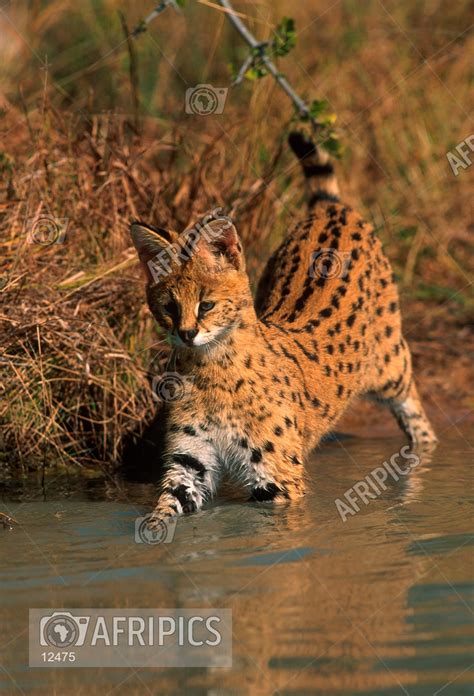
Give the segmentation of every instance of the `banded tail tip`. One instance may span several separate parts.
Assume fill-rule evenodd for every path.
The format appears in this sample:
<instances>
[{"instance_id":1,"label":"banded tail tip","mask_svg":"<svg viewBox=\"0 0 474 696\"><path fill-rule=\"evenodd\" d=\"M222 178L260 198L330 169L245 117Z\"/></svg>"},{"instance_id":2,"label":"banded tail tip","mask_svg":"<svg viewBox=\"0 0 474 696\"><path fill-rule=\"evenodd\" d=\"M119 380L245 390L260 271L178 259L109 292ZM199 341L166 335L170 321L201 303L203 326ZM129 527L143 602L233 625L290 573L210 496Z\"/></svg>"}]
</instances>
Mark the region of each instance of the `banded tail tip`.
<instances>
[{"instance_id":1,"label":"banded tail tip","mask_svg":"<svg viewBox=\"0 0 474 696\"><path fill-rule=\"evenodd\" d=\"M334 167L332 159L326 151L316 145L303 132L295 131L290 133L288 140L289 145L292 150L301 163L306 181L309 207L311 207L319 200L326 200L339 201L339 190L336 177L334 173Z\"/></svg>"},{"instance_id":2,"label":"banded tail tip","mask_svg":"<svg viewBox=\"0 0 474 696\"><path fill-rule=\"evenodd\" d=\"M303 133L298 131L292 131L288 138L288 142L294 153L301 162L304 168L316 165L320 165L324 166L330 164L332 169L333 167L331 159L327 152L313 143L312 140Z\"/></svg>"},{"instance_id":3,"label":"banded tail tip","mask_svg":"<svg viewBox=\"0 0 474 696\"><path fill-rule=\"evenodd\" d=\"M301 132L294 131L289 134L288 143L291 148L299 160L303 161L305 159L309 157L316 156L317 152L314 143Z\"/></svg>"}]
</instances>

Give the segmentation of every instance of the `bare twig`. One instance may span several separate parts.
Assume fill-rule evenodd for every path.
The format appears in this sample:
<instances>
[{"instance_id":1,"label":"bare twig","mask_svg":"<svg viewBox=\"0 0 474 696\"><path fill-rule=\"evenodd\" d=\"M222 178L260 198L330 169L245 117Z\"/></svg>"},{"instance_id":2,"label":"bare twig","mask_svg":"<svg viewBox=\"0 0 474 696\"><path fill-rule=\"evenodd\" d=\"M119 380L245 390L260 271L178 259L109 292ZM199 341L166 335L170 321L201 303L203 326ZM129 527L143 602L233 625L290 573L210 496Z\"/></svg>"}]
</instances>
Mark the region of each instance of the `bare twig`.
<instances>
[{"instance_id":1,"label":"bare twig","mask_svg":"<svg viewBox=\"0 0 474 696\"><path fill-rule=\"evenodd\" d=\"M127 45L129 56L129 77L131 90L133 109L134 130L137 134L139 131L139 99L137 59L134 42L132 40L133 34L130 34L125 16L120 10L119 15Z\"/></svg>"},{"instance_id":2,"label":"bare twig","mask_svg":"<svg viewBox=\"0 0 474 696\"><path fill-rule=\"evenodd\" d=\"M257 53L261 61L265 66L268 71L291 100L299 113L310 121L313 126L317 127L316 121L312 118L308 105L301 99L265 52L266 43L259 42L248 29L234 10L231 4L228 0L218 0L219 4L226 10L226 15L228 19L254 53ZM247 59L239 72L234 84L238 84L242 79L245 72L252 62Z\"/></svg>"},{"instance_id":3,"label":"bare twig","mask_svg":"<svg viewBox=\"0 0 474 696\"><path fill-rule=\"evenodd\" d=\"M136 28L132 31L131 36L135 38L145 31L150 23L165 10L171 5L176 11L180 12L180 9L178 5L175 0L162 0L147 17L138 24Z\"/></svg>"},{"instance_id":4,"label":"bare twig","mask_svg":"<svg viewBox=\"0 0 474 696\"><path fill-rule=\"evenodd\" d=\"M246 73L251 67L254 61L254 57L251 53L249 55L242 65L237 76L236 76L232 82L233 86L236 86L242 82Z\"/></svg>"}]
</instances>

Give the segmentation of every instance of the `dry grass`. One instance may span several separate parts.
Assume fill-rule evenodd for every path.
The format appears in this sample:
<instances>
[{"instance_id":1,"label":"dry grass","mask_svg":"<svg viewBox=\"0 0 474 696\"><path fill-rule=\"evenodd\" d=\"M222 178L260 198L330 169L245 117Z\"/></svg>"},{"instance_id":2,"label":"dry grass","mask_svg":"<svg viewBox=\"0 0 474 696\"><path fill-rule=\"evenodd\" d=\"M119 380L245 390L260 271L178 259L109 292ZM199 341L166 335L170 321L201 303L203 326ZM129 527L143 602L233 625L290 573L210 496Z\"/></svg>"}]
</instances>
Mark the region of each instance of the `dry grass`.
<instances>
[{"instance_id":1,"label":"dry grass","mask_svg":"<svg viewBox=\"0 0 474 696\"><path fill-rule=\"evenodd\" d=\"M0 243L5 274L0 294L2 396L0 422L2 447L15 455L8 460L26 469L54 461L83 466L113 466L119 461L124 434L141 428L155 411L149 380L163 369L167 351L146 310L142 287L128 235L129 220L137 216L159 225L183 229L216 205L232 209L247 249L251 277L255 279L267 254L301 213L302 191L300 175L284 144L292 111L285 98L268 79L230 91L223 116L201 118L183 113L184 87L201 82L227 84L227 62L243 58L239 40L231 34L217 10L189 3L183 19L167 12L136 45L139 81L130 87L127 45L94 63L122 40L122 28L112 9L119 3L104 3L99 18L91 4L64 1L17 11L13 18L27 46L8 22L2 27L11 40L0 46L0 60L8 60L9 76L3 85L1 131ZM347 153L340 165L342 187L349 201L362 210L379 230L402 285L410 333L427 341L443 336L451 345L467 343L472 304L469 284L472 280L471 169L453 177L445 153L470 134L469 63L472 46L468 2L440 2L432 15L426 2L336 3L329 12L323 1L297 4L281 0L275 3L243 4L238 7L256 19L251 28L264 38L282 15L293 15L300 30L297 47L281 66L296 89L312 98L327 98L337 114ZM29 243L30 220L40 215L69 220L64 242L47 246ZM150 6L142 2L126 20L131 27ZM139 123L128 105L134 93L140 100ZM45 72L38 58L46 48L51 65ZM190 35L189 25L203 29ZM23 89L16 89L20 73Z\"/></svg>"},{"instance_id":2,"label":"dry grass","mask_svg":"<svg viewBox=\"0 0 474 696\"><path fill-rule=\"evenodd\" d=\"M89 466L118 464L123 436L144 426L156 410L151 389L152 378L163 371L168 349L144 307L142 284L128 235L129 219L139 217L164 225L177 224L183 228L204 213L211 199L222 205L231 196L230 190L219 192L209 184L213 162L225 172L225 151L218 138L205 139L201 152L190 157L188 167L177 178L172 161L181 142L171 139L144 144L144 139L126 138L127 124L121 119L96 119L80 129L74 114L56 112L48 105L43 115L32 118L23 143L18 137L15 143L16 160L1 203L5 232L1 244L6 273L0 296L2 395L0 422L3 446L14 454L9 463L19 462L25 470L51 461ZM234 209L248 230L261 224L259 217L271 219L275 199L259 180L235 197ZM64 241L47 245L31 243L32 218L47 221L68 218ZM28 135L34 134L35 152L29 151Z\"/></svg>"}]
</instances>

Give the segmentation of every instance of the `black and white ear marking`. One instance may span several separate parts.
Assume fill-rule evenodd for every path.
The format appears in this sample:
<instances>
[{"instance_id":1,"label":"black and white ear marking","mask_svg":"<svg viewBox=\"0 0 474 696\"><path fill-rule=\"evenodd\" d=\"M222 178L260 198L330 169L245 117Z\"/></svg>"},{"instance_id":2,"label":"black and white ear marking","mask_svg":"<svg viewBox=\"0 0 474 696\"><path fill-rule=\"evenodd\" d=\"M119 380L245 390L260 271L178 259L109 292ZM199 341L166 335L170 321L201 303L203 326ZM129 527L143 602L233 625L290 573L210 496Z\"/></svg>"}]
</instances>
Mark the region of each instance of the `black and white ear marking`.
<instances>
[{"instance_id":1,"label":"black and white ear marking","mask_svg":"<svg viewBox=\"0 0 474 696\"><path fill-rule=\"evenodd\" d=\"M155 280L150 268L150 262L160 254L168 249L173 241L169 232L163 229L154 227L138 221L134 221L131 225L131 235L134 245L137 250L140 262L146 276L149 281Z\"/></svg>"},{"instance_id":2,"label":"black and white ear marking","mask_svg":"<svg viewBox=\"0 0 474 696\"><path fill-rule=\"evenodd\" d=\"M200 244L200 248L204 252L210 252L217 260L224 258L227 263L237 270L245 270L245 259L243 253L242 246L236 229L229 218L218 218L207 223L201 228L202 240Z\"/></svg>"}]
</instances>

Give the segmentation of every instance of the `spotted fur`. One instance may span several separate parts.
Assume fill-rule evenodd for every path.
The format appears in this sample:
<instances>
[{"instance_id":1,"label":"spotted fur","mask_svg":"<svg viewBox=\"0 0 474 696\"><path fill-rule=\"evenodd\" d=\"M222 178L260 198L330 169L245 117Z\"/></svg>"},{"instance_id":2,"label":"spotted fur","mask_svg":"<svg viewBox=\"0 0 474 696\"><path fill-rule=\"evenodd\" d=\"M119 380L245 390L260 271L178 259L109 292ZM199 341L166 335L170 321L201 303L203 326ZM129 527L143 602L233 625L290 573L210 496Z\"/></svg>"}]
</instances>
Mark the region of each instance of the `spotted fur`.
<instances>
[{"instance_id":1,"label":"spotted fur","mask_svg":"<svg viewBox=\"0 0 474 696\"><path fill-rule=\"evenodd\" d=\"M185 398L169 403L165 471L153 519L195 511L213 497L224 474L247 491L249 500L266 503L292 500L305 493L304 459L325 433L332 428L353 398L363 394L389 406L411 443L432 443L436 438L421 405L412 376L410 352L402 334L398 296L391 268L375 233L356 211L340 202L332 164L321 159L316 149L299 135L291 135L290 144L302 162L309 191L310 215L293 229L268 261L253 302L240 241L234 226L226 218L213 219L203 228L179 235L134 222L131 233L148 280L147 295L151 311L162 328L169 334L174 347L170 362L174 371L189 381ZM158 277L150 273L151 263L165 253L171 260L167 273ZM188 252L180 257L169 247L184 244Z\"/></svg>"}]
</instances>

